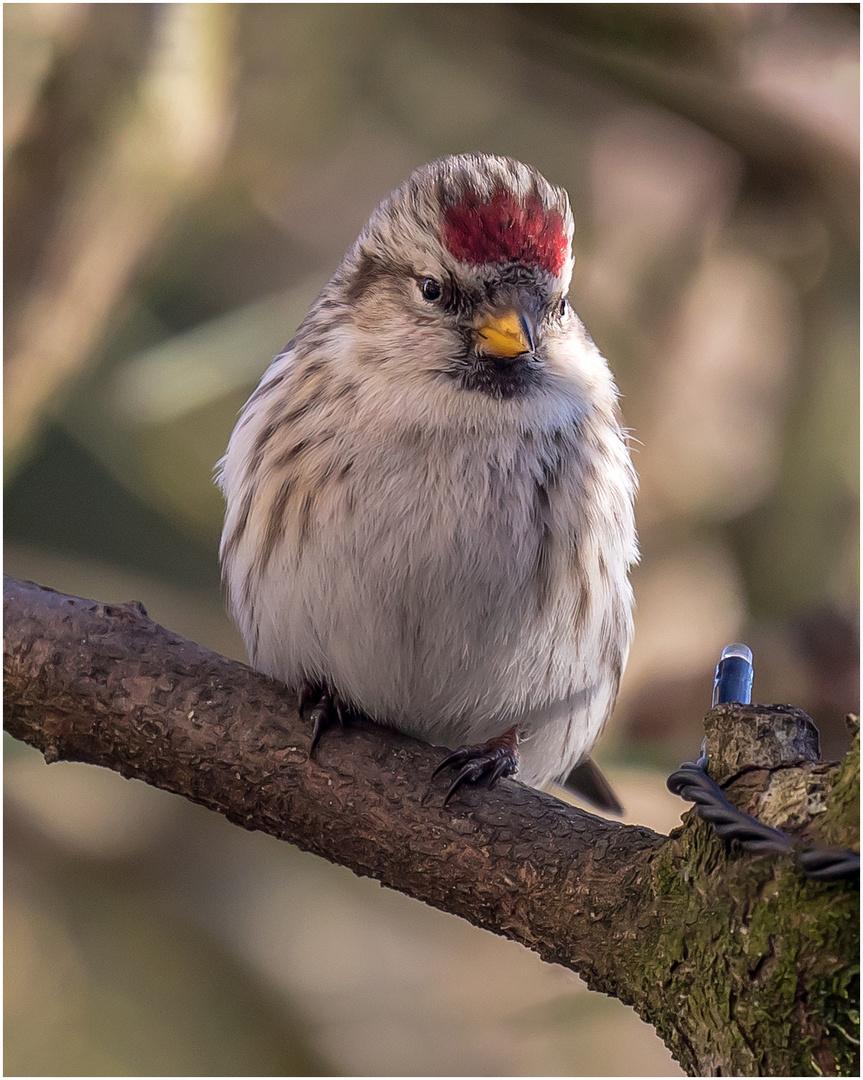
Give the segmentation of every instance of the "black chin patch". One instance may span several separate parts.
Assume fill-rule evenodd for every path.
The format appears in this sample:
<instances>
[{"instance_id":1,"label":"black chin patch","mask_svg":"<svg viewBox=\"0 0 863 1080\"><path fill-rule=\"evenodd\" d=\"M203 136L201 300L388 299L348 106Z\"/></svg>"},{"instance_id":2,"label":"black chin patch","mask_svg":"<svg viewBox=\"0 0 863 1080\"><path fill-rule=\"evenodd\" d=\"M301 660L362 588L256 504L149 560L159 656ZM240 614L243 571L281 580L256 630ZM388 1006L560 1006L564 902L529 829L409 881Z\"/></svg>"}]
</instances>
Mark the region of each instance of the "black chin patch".
<instances>
[{"instance_id":1,"label":"black chin patch","mask_svg":"<svg viewBox=\"0 0 863 1080\"><path fill-rule=\"evenodd\" d=\"M449 370L448 374L466 390L477 391L498 399L506 399L526 396L539 385L541 365L533 356L511 358L498 358L487 356L470 355Z\"/></svg>"}]
</instances>

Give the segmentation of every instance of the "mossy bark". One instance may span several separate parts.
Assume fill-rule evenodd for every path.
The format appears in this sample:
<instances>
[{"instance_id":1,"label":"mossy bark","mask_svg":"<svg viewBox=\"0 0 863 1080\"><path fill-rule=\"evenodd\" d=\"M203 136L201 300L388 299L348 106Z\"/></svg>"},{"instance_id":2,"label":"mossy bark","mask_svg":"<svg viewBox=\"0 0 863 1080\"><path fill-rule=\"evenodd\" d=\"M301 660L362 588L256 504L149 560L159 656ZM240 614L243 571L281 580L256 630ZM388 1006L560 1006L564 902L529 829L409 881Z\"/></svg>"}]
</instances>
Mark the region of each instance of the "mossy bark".
<instances>
[{"instance_id":1,"label":"mossy bark","mask_svg":"<svg viewBox=\"0 0 863 1080\"><path fill-rule=\"evenodd\" d=\"M653 860L654 907L637 949L641 960L629 968L643 971L642 993L652 1004L640 1010L691 1074L760 1076L859 1075L859 891L845 883L816 883L805 878L790 858L754 857L716 838L710 827L691 810ZM859 725L853 745L840 766L799 759L796 751L776 755L782 759L767 767L743 768L726 789L732 801L772 825L786 829L804 842L829 847L856 845L859 814ZM712 720L725 719L724 730L745 728L754 716L767 721L781 717L780 710L734 706L716 710L708 719L708 745ZM787 751L790 742L783 739L778 749Z\"/></svg>"}]
</instances>

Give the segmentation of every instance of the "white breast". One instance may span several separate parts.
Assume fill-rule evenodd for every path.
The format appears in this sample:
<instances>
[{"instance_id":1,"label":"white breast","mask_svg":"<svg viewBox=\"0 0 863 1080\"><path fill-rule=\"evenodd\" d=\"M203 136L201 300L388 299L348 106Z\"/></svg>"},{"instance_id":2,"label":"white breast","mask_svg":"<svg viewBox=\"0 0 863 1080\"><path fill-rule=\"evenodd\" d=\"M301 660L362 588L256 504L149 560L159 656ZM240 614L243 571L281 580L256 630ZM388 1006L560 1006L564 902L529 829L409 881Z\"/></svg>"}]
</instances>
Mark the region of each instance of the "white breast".
<instances>
[{"instance_id":1,"label":"white breast","mask_svg":"<svg viewBox=\"0 0 863 1080\"><path fill-rule=\"evenodd\" d=\"M312 500L305 535L300 543L295 510L262 573L253 577L254 553L261 541L252 531L236 551L231 570L235 607L256 667L294 686L306 678L318 678L376 719L434 743L452 747L489 738L517 722L523 735L521 775L527 783L539 783L571 767L594 741L613 701L629 638L629 589L619 523L585 512L603 486L574 459L543 496L537 494L547 465L543 441L515 437L512 432L453 439L445 430L423 437L408 429L372 441L361 435L369 428L358 417L356 438L348 422L332 452L354 461L342 482L325 484Z\"/></svg>"}]
</instances>

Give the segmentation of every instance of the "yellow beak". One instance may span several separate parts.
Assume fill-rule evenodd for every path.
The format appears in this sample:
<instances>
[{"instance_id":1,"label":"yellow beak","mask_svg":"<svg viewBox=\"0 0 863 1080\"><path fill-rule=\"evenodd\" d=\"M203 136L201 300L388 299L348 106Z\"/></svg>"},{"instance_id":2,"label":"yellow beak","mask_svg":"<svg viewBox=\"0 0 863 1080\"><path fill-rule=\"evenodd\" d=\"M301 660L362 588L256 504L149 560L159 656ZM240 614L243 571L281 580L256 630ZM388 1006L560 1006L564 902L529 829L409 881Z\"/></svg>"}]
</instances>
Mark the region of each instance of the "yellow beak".
<instances>
[{"instance_id":1,"label":"yellow beak","mask_svg":"<svg viewBox=\"0 0 863 1080\"><path fill-rule=\"evenodd\" d=\"M533 351L534 343L529 322L526 317L512 309L500 315L487 317L473 330L478 341L479 351L483 354L497 357L512 358Z\"/></svg>"}]
</instances>

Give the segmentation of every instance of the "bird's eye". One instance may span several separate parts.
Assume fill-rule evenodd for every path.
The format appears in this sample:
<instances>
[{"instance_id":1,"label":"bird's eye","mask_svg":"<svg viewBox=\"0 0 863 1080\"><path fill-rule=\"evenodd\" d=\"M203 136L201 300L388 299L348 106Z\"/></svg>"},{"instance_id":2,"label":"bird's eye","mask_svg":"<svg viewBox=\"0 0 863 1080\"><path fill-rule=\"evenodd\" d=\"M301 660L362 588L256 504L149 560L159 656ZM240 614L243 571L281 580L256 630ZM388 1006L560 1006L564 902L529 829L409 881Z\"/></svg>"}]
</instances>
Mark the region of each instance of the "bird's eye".
<instances>
[{"instance_id":1,"label":"bird's eye","mask_svg":"<svg viewBox=\"0 0 863 1080\"><path fill-rule=\"evenodd\" d=\"M420 280L420 290L424 299L430 302L434 302L440 299L442 295L442 288L440 283L433 278L427 277Z\"/></svg>"}]
</instances>

